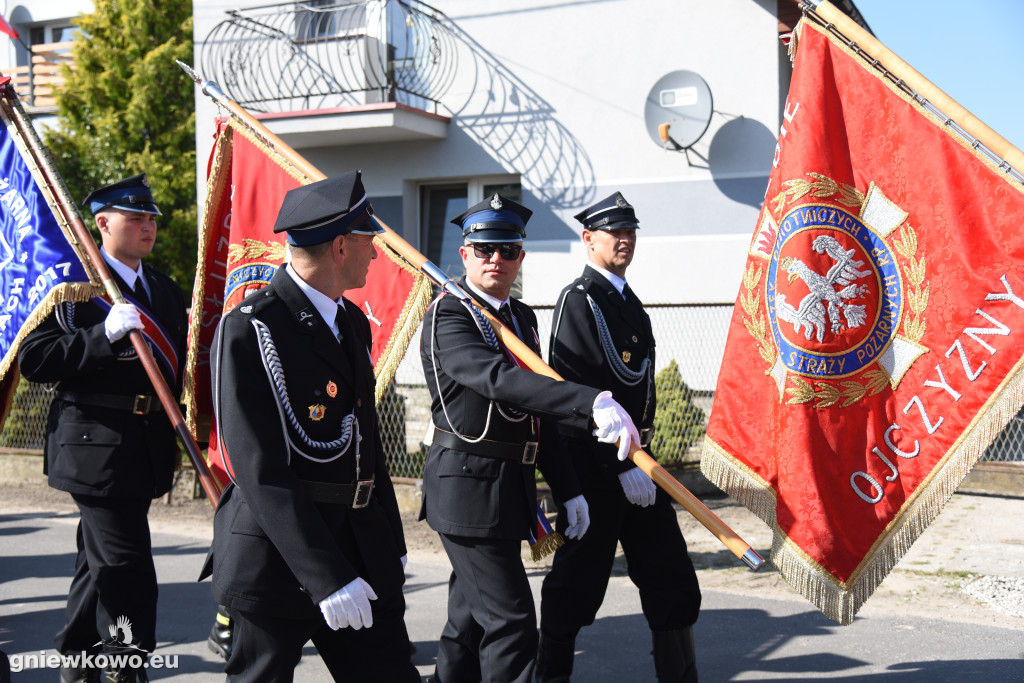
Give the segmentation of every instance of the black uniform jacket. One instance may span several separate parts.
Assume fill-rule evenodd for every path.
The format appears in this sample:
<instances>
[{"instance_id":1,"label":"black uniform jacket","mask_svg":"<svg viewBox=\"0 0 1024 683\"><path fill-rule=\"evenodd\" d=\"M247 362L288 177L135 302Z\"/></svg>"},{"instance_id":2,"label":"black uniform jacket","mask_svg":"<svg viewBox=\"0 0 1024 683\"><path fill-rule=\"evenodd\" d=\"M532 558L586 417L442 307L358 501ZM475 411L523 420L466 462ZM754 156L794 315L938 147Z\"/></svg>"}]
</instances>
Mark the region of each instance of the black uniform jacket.
<instances>
[{"instance_id":1,"label":"black uniform jacket","mask_svg":"<svg viewBox=\"0 0 1024 683\"><path fill-rule=\"evenodd\" d=\"M655 358L655 343L650 320L638 298L633 294L626 300L599 271L587 265L582 275L562 290L553 314L549 364L565 379L612 391L613 396L629 413L638 430L653 427L656 408L656 397L653 378ZM650 369L647 377L632 386L624 382L613 371L599 337L594 313L588 300L588 295L602 312L616 355L632 371L639 371L645 358L650 358ZM614 447L596 443L590 433L560 426L560 434L588 447L588 458L594 457L601 467L616 475L635 466L629 461L618 461Z\"/></svg>"},{"instance_id":2,"label":"black uniform jacket","mask_svg":"<svg viewBox=\"0 0 1024 683\"><path fill-rule=\"evenodd\" d=\"M405 578L400 559L406 552L399 510L382 449L374 403L374 377L369 355L370 333L368 321L356 305L346 300L346 309L356 336L351 347L341 344L290 276L281 268L267 287L247 297L220 321L211 356L216 422L234 482L225 489L216 513L212 552L213 597L221 604L245 610L290 618L319 617L318 603L359 576L366 580L380 598L400 590ZM357 508L334 502L315 502L307 482L351 485L357 478L355 434L348 448L311 446L303 438L326 445L342 437L342 419L354 410L358 421L359 480L374 479L374 491L367 507ZM261 351L254 321L261 321L269 332L277 356ZM265 362L275 371L275 384L269 380ZM278 405L286 396L289 408Z\"/></svg>"},{"instance_id":3,"label":"black uniform jacket","mask_svg":"<svg viewBox=\"0 0 1024 683\"><path fill-rule=\"evenodd\" d=\"M513 364L504 349L494 349L485 341L475 320L464 304L449 294L436 299L424 319L421 340L421 359L432 400L432 418L436 429L458 433L471 440L487 430L485 439L512 444L538 440L531 430L532 416L541 417L539 465L561 501L580 494L579 482L566 457L550 447L556 441L551 421L585 430L589 425L597 390L552 379ZM536 523L535 466L465 452L432 444L425 467L421 516L437 532L463 536L524 540ZM510 306L527 344L536 349L536 317L531 308L512 298ZM509 409L527 411L531 417L518 421ZM490 411L490 426L487 413L492 400L497 403Z\"/></svg>"},{"instance_id":4,"label":"black uniform jacket","mask_svg":"<svg viewBox=\"0 0 1024 683\"><path fill-rule=\"evenodd\" d=\"M178 454L175 432L164 411L135 416L130 411L75 404L54 397L48 413L45 468L51 487L72 493L127 498L155 498L170 490ZM149 394L158 406L153 386L127 335L111 346L103 330L107 311L91 302L61 304L23 340L18 358L22 375L33 382L56 383L56 390L84 394L95 393L126 396ZM151 315L159 321L178 352L178 374L174 376L158 362L166 380L176 396L180 393L187 329L185 302L180 288L168 276L145 264L143 269L152 298ZM131 291L115 272L114 279L122 291Z\"/></svg>"}]
</instances>

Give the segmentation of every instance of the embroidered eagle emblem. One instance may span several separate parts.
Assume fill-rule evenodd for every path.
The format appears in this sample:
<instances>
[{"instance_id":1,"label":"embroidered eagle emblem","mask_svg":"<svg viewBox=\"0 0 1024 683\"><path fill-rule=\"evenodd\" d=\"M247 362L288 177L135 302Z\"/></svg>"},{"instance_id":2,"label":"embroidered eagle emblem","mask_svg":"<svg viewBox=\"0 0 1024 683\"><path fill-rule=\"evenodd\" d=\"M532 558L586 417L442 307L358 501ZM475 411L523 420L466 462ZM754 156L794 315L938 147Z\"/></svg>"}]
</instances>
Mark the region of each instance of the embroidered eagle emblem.
<instances>
[{"instance_id":1,"label":"embroidered eagle emblem","mask_svg":"<svg viewBox=\"0 0 1024 683\"><path fill-rule=\"evenodd\" d=\"M780 260L780 267L788 272L790 283L799 277L811 291L801 301L797 309L788 303L784 294L777 294L775 298L776 313L780 319L793 323L795 332L799 332L803 328L805 338L809 340L813 332L818 342L823 342L827 317L831 333L839 333L843 328L844 319L847 327L854 328L864 325L866 321L866 306L847 302L852 299L863 296L869 292L868 286L855 284L858 280L873 274L870 269L861 270L865 262L853 258L855 250L846 250L835 238L828 235L819 235L812 243L812 249L820 254L828 254L835 264L823 275L815 271L802 261L791 256Z\"/></svg>"}]
</instances>

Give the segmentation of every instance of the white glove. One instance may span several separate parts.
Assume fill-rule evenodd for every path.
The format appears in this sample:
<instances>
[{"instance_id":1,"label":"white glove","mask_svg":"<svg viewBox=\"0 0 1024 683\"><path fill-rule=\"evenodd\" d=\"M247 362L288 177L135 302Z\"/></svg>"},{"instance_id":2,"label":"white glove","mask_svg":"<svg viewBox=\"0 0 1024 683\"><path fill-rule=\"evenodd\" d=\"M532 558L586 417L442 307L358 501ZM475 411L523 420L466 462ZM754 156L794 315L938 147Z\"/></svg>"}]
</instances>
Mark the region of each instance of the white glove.
<instances>
[{"instance_id":1,"label":"white glove","mask_svg":"<svg viewBox=\"0 0 1024 683\"><path fill-rule=\"evenodd\" d=\"M579 495L565 502L564 506L566 513L568 525L565 532L566 537L573 539L578 539L582 537L590 526L589 511L589 507L587 502L583 495Z\"/></svg>"},{"instance_id":2,"label":"white glove","mask_svg":"<svg viewBox=\"0 0 1024 683\"><path fill-rule=\"evenodd\" d=\"M376 595L368 583L361 578L356 578L345 586L329 596L320 602L320 609L328 625L334 630L350 627L356 630L364 627L368 628L372 626L372 612L369 600L377 600Z\"/></svg>"},{"instance_id":3,"label":"white glove","mask_svg":"<svg viewBox=\"0 0 1024 683\"><path fill-rule=\"evenodd\" d=\"M114 343L122 338L133 329L143 329L141 316L137 308L133 305L125 303L126 304L113 304L104 322L104 331L110 343Z\"/></svg>"},{"instance_id":4,"label":"white glove","mask_svg":"<svg viewBox=\"0 0 1024 683\"><path fill-rule=\"evenodd\" d=\"M631 503L643 507L651 505L655 502L656 492L656 486L650 477L637 466L618 475L619 480L626 498Z\"/></svg>"},{"instance_id":5,"label":"white glove","mask_svg":"<svg viewBox=\"0 0 1024 683\"><path fill-rule=\"evenodd\" d=\"M407 555L403 555L400 559L402 564L403 570L406 568L408 556Z\"/></svg>"},{"instance_id":6,"label":"white glove","mask_svg":"<svg viewBox=\"0 0 1024 683\"><path fill-rule=\"evenodd\" d=\"M595 400L593 408L593 419L597 427L593 432L598 441L604 443L614 443L618 440L618 459L623 462L628 456L630 444L634 440L638 445L640 441L639 434L629 415L621 405L613 399L610 392L605 391L600 393Z\"/></svg>"}]
</instances>

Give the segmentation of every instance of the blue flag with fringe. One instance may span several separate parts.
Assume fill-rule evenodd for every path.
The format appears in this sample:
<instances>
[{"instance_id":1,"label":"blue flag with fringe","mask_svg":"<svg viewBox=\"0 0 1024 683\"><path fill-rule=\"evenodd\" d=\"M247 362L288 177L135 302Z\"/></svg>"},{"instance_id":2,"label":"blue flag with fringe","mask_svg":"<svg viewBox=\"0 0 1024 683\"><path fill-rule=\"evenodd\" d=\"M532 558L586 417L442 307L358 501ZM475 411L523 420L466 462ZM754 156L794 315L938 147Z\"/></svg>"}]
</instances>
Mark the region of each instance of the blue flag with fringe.
<instances>
[{"instance_id":1,"label":"blue flag with fringe","mask_svg":"<svg viewBox=\"0 0 1024 683\"><path fill-rule=\"evenodd\" d=\"M61 302L87 300L93 293L89 275L78 254L67 239L35 174L29 145L38 144L37 139L27 140L13 118L23 113L9 107L6 101L0 112L3 124L0 128L0 360L0 380L6 380L9 372L16 364L16 356L21 340ZM7 396L0 395L0 414L7 411Z\"/></svg>"}]
</instances>

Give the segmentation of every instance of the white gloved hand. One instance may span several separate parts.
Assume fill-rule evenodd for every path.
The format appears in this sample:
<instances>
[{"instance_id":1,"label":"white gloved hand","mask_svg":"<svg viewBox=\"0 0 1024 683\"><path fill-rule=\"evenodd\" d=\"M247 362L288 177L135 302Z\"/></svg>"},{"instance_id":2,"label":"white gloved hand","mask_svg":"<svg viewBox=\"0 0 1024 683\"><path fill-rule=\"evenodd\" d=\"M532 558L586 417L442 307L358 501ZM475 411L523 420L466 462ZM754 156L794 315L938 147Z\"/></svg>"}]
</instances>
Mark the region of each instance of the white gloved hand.
<instances>
[{"instance_id":1,"label":"white gloved hand","mask_svg":"<svg viewBox=\"0 0 1024 683\"><path fill-rule=\"evenodd\" d=\"M606 443L614 443L618 440L618 451L617 456L620 461L624 461L628 456L630 444L634 440L638 445L640 441L639 434L629 415L621 405L613 399L610 392L605 391L600 393L595 400L592 413L594 422L598 428L592 432L599 442Z\"/></svg>"},{"instance_id":2,"label":"white gloved hand","mask_svg":"<svg viewBox=\"0 0 1024 683\"><path fill-rule=\"evenodd\" d=\"M656 486L650 477L637 466L618 475L619 480L626 498L631 503L643 507L651 505L655 502L656 492Z\"/></svg>"},{"instance_id":3,"label":"white gloved hand","mask_svg":"<svg viewBox=\"0 0 1024 683\"><path fill-rule=\"evenodd\" d=\"M361 578L356 578L345 586L329 596L320 602L320 608L327 624L334 630L350 627L356 630L364 627L368 628L372 626L372 612L369 600L377 600L376 595L368 583Z\"/></svg>"},{"instance_id":4,"label":"white gloved hand","mask_svg":"<svg viewBox=\"0 0 1024 683\"><path fill-rule=\"evenodd\" d=\"M590 523L589 514L589 507L587 502L583 495L579 495L565 502L564 507L568 524L565 532L565 536L571 539L578 539L582 537L589 527Z\"/></svg>"},{"instance_id":5,"label":"white gloved hand","mask_svg":"<svg viewBox=\"0 0 1024 683\"><path fill-rule=\"evenodd\" d=\"M122 338L133 329L143 329L140 312L133 304L113 304L104 322L104 331L110 343L114 343Z\"/></svg>"}]
</instances>

